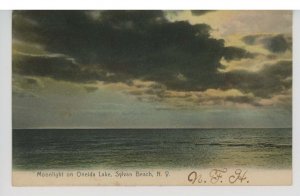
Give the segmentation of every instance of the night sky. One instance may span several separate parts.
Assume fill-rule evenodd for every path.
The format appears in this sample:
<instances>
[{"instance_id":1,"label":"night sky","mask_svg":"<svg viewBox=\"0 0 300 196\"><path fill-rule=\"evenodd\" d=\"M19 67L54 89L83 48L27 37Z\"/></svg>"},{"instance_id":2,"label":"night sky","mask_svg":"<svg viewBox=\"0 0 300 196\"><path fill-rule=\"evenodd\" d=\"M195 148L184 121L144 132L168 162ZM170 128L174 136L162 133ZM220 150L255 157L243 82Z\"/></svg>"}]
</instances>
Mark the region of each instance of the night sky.
<instances>
[{"instance_id":1,"label":"night sky","mask_svg":"<svg viewBox=\"0 0 300 196\"><path fill-rule=\"evenodd\" d=\"M287 127L292 127L292 11L161 11L13 11L13 128L186 128Z\"/></svg>"}]
</instances>

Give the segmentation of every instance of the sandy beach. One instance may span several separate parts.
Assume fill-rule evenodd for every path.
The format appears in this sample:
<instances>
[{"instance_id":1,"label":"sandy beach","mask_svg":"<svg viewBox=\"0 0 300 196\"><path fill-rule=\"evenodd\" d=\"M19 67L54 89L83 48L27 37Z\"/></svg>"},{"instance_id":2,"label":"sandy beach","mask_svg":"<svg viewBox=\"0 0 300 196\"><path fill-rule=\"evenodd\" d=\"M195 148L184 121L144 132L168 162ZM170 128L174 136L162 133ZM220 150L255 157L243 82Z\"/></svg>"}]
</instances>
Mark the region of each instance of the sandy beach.
<instances>
[{"instance_id":1,"label":"sandy beach","mask_svg":"<svg viewBox=\"0 0 300 196\"><path fill-rule=\"evenodd\" d=\"M46 170L24 171L13 171L12 176L14 186L125 186L148 185L152 186L161 185L173 186L173 185L196 186L232 186L277 185L287 186L292 184L292 170L288 169L271 169L252 169L220 168L216 169L195 169L173 170L161 169L113 170L100 169L94 170Z\"/></svg>"}]
</instances>

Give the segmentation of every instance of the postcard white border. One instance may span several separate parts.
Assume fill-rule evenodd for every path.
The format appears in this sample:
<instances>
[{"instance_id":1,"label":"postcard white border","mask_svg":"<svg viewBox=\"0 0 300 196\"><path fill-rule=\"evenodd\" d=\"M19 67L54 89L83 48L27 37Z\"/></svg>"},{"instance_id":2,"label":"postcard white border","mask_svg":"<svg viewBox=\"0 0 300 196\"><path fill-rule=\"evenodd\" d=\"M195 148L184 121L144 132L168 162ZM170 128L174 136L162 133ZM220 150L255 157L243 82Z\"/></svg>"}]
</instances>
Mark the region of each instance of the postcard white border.
<instances>
[{"instance_id":1,"label":"postcard white border","mask_svg":"<svg viewBox=\"0 0 300 196\"><path fill-rule=\"evenodd\" d=\"M300 151L300 133L299 131L300 125L300 72L300 11L294 11L294 33L293 50L294 54L293 59L293 144L293 186L283 186L279 187L275 186L266 187L264 186L242 187L164 187L38 187L12 187L11 178L11 168L12 164L11 159L12 154L11 131L11 42L11 11L0 11L0 100L0 196L35 196L70 195L74 196L87 195L91 196L108 195L131 195L129 196L142 195L144 196L151 195L218 195L231 196L236 195L243 196L262 195L266 196L299 195L300 191ZM220 4L224 6L222 9L231 9L224 5L225 0L218 0ZM283 6L278 9L283 9L287 6ZM22 5L24 5L26 1L22 1ZM215 5L214 9L220 8ZM283 1L288 4L288 0ZM19 9L24 7L17 6ZM181 9L188 8L183 6ZM239 0L240 3L245 0ZM269 4L270 0L266 0ZM247 8L252 8L252 5ZM52 1L57 3L59 1ZM259 8L265 8L263 6ZM163 10L165 7L161 7ZM271 1L277 2L276 0Z\"/></svg>"},{"instance_id":2,"label":"postcard white border","mask_svg":"<svg viewBox=\"0 0 300 196\"><path fill-rule=\"evenodd\" d=\"M244 10L253 9L300 9L300 5L299 0L127 0L84 0L86 1L78 0L53 0L49 1L43 0L44 1L38 0L9 0L1 3L1 9L5 9L9 10L16 9L80 9L177 9L186 10L198 8L199 9L213 9L217 10L224 9L240 9Z\"/></svg>"}]
</instances>

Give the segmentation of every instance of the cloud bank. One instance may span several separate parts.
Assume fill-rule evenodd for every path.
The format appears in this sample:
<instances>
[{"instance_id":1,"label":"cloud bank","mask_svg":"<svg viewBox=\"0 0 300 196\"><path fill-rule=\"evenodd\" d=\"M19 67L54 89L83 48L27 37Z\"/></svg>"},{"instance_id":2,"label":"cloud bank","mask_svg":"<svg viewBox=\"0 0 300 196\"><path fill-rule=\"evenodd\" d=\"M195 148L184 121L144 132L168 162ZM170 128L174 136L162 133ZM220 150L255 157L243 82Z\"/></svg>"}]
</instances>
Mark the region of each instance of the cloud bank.
<instances>
[{"instance_id":1,"label":"cloud bank","mask_svg":"<svg viewBox=\"0 0 300 196\"><path fill-rule=\"evenodd\" d=\"M262 47L275 56L273 62L263 64L262 68L256 71L247 70L247 64L243 65L246 69L223 72L219 71L227 67L222 62L229 63L246 60L254 62L258 56L266 55L248 51L246 47L227 45L224 39L216 39L211 36L212 28L207 24L191 24L187 21L178 21L172 22L166 19L164 11L13 11L13 37L14 41L13 64L13 74L27 77L47 77L59 81L66 81L83 84L95 84L94 87L86 87L87 92L94 92L98 83L105 84L124 84L127 93L136 96L141 100L164 101L179 107L186 105L239 105L243 104L252 106L285 105L292 100L288 94L291 90L292 63L291 59L280 59L275 55L281 55L291 51L292 41L291 36L282 34L274 35L246 35L241 39L246 45ZM201 16L207 13L207 11L192 11L193 15ZM285 99L275 99L279 96L289 97Z\"/></svg>"}]
</instances>

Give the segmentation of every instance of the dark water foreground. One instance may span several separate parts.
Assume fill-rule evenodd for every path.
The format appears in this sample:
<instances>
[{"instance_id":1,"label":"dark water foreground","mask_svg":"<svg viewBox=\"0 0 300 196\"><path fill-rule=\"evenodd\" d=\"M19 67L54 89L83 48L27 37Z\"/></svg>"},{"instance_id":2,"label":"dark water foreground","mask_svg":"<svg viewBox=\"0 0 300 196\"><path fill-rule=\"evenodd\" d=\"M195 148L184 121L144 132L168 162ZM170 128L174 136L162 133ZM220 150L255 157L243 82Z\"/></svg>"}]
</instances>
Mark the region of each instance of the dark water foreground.
<instances>
[{"instance_id":1,"label":"dark water foreground","mask_svg":"<svg viewBox=\"0 0 300 196\"><path fill-rule=\"evenodd\" d=\"M288 128L286 129L154 129L110 129L106 130L102 129L98 130L93 129L69 130L63 129L17 130L13 130L13 168L25 170L36 169L59 169L110 168L114 169L129 168L201 168L224 167L277 168L291 168L292 158L292 130Z\"/></svg>"}]
</instances>

